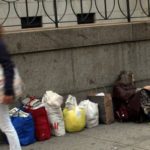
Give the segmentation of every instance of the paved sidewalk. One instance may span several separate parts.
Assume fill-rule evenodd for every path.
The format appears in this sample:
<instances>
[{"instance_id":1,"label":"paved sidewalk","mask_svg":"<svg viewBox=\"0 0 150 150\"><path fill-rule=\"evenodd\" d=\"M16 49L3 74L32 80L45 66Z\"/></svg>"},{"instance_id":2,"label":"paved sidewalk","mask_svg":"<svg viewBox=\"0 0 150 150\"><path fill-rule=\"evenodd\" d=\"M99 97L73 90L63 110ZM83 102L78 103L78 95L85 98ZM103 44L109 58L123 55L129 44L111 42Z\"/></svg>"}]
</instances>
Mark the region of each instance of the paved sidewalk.
<instances>
[{"instance_id":1,"label":"paved sidewalk","mask_svg":"<svg viewBox=\"0 0 150 150\"><path fill-rule=\"evenodd\" d=\"M68 134L66 136L62 137L52 137L50 140L42 142L36 142L36 143L26 147L23 147L23 150L150 150L150 123L141 124L127 123L113 123L115 124L107 125L101 125L95 128L91 129L86 129L83 131L78 133ZM6 145L0 145L0 150L8 150L8 146Z\"/></svg>"}]
</instances>

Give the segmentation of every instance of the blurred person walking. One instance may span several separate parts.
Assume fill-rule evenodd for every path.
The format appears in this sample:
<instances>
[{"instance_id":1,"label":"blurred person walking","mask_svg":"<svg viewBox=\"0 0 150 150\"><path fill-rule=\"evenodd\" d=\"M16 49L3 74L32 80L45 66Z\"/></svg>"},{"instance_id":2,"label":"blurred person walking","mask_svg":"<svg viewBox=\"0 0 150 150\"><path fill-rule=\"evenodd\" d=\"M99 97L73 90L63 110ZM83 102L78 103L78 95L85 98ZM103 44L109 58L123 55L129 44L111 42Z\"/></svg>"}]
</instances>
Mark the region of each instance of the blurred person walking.
<instances>
[{"instance_id":1,"label":"blurred person walking","mask_svg":"<svg viewBox=\"0 0 150 150\"><path fill-rule=\"evenodd\" d=\"M3 30L1 24L0 27L0 64L2 67L4 71L5 82L4 89L4 95L3 100L0 104L0 129L6 136L8 140L10 150L21 150L21 148L17 133L16 133L15 129L12 124L9 116L9 112L8 105L12 103L13 103L14 97L13 81L14 79L14 65L10 58L9 54L8 53L4 42L2 38Z\"/></svg>"}]
</instances>

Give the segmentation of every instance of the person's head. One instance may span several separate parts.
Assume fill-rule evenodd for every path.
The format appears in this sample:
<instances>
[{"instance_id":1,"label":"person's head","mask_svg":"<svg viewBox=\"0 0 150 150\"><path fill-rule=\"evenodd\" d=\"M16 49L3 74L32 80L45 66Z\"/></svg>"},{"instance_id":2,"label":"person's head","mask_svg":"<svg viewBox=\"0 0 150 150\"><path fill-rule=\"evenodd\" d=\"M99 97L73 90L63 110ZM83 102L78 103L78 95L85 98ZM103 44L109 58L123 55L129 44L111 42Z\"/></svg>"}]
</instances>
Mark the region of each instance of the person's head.
<instances>
[{"instance_id":1,"label":"person's head","mask_svg":"<svg viewBox=\"0 0 150 150\"><path fill-rule=\"evenodd\" d=\"M117 82L125 84L125 85L130 84L134 84L135 79L134 78L134 74L133 73L129 71L130 72L126 71L121 71L118 77Z\"/></svg>"}]
</instances>

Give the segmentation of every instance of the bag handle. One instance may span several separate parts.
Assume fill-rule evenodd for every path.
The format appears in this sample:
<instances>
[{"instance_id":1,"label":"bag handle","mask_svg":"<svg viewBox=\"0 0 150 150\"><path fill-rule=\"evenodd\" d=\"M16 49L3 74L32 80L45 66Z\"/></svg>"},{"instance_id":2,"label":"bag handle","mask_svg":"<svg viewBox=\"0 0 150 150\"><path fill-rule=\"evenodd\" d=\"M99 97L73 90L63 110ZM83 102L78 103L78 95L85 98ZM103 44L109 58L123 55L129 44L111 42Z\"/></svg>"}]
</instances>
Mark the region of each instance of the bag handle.
<instances>
[{"instance_id":1,"label":"bag handle","mask_svg":"<svg viewBox=\"0 0 150 150\"><path fill-rule=\"evenodd\" d=\"M36 99L36 97L34 96L29 96L30 101L25 105L24 106L29 108L30 110L31 106L32 105L30 105L32 101Z\"/></svg>"},{"instance_id":2,"label":"bag handle","mask_svg":"<svg viewBox=\"0 0 150 150\"><path fill-rule=\"evenodd\" d=\"M18 118L19 116L20 118L19 113L21 109L20 108L14 113L13 112L12 118L15 114Z\"/></svg>"}]
</instances>

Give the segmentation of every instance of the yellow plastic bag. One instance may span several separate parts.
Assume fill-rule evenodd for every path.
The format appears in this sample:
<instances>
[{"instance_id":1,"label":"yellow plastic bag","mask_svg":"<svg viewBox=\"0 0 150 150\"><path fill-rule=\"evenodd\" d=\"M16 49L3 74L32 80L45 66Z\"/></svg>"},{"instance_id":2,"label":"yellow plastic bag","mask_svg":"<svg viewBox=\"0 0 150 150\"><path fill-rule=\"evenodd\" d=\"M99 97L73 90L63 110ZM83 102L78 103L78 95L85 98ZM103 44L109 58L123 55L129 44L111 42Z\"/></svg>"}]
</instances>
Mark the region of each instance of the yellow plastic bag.
<instances>
[{"instance_id":1,"label":"yellow plastic bag","mask_svg":"<svg viewBox=\"0 0 150 150\"><path fill-rule=\"evenodd\" d=\"M77 132L83 130L86 124L86 115L84 109L81 109L77 106L76 106L71 109L65 108L63 111L64 118L66 131L71 132Z\"/></svg>"}]
</instances>

